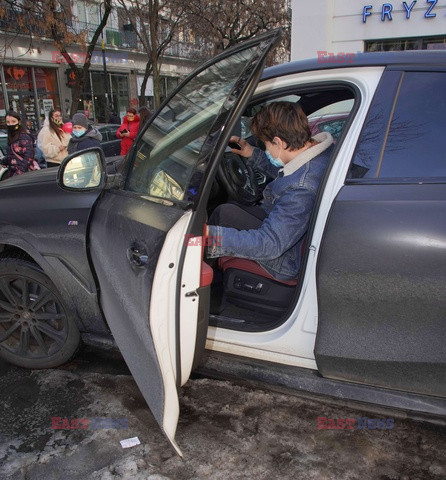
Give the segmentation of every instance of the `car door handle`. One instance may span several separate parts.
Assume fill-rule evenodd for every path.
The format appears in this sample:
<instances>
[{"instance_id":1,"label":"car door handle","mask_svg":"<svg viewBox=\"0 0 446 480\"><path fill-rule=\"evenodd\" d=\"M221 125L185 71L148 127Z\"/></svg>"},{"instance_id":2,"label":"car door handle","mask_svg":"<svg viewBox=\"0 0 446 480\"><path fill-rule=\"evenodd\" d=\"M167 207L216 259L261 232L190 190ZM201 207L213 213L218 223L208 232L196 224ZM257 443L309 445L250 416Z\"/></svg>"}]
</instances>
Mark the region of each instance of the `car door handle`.
<instances>
[{"instance_id":1,"label":"car door handle","mask_svg":"<svg viewBox=\"0 0 446 480\"><path fill-rule=\"evenodd\" d=\"M147 252L136 247L130 247L127 252L129 261L133 264L140 267L148 264L149 256L148 258Z\"/></svg>"}]
</instances>

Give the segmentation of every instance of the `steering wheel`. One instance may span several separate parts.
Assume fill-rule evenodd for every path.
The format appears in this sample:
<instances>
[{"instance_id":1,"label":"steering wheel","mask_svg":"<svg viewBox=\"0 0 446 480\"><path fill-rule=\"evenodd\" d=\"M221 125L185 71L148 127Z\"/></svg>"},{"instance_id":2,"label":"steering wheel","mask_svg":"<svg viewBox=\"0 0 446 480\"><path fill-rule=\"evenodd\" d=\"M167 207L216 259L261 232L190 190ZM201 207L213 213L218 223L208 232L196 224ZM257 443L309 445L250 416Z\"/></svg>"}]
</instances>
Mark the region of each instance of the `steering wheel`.
<instances>
[{"instance_id":1,"label":"steering wheel","mask_svg":"<svg viewBox=\"0 0 446 480\"><path fill-rule=\"evenodd\" d=\"M260 192L256 176L254 171L250 165L246 162L244 158L231 152L226 152L218 168L218 179L230 198L238 203L246 205L253 205L259 200Z\"/></svg>"}]
</instances>

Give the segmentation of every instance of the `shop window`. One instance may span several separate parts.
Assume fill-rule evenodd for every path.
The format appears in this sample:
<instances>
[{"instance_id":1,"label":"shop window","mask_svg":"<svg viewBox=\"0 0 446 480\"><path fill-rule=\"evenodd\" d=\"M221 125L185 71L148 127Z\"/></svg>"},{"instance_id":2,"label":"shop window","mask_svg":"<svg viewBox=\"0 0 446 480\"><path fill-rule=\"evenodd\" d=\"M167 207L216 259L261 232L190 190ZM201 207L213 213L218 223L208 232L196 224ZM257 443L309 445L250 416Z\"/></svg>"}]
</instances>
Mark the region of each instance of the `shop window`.
<instances>
[{"instance_id":1,"label":"shop window","mask_svg":"<svg viewBox=\"0 0 446 480\"><path fill-rule=\"evenodd\" d=\"M436 49L446 49L446 36L439 36L437 37L433 37L423 38L419 37L415 38L398 39L368 40L364 42L364 51L368 52L387 51L394 51Z\"/></svg>"}]
</instances>

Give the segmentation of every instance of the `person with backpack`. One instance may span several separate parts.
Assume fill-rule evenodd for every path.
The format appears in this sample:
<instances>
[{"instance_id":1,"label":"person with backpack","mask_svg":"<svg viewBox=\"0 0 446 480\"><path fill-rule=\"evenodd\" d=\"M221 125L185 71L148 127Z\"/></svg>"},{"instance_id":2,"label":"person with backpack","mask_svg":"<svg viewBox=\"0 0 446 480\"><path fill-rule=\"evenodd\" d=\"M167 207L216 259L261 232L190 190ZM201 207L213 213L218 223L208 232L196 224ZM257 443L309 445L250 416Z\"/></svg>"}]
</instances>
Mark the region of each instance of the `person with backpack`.
<instances>
[{"instance_id":1,"label":"person with backpack","mask_svg":"<svg viewBox=\"0 0 446 480\"><path fill-rule=\"evenodd\" d=\"M68 153L67 150L68 143L70 139L70 135L64 132L62 128L63 124L62 117L60 109L55 108L50 111L47 118L45 119L43 127L39 133L37 139L37 146L42 153L49 167L54 166L58 166Z\"/></svg>"},{"instance_id":2,"label":"person with backpack","mask_svg":"<svg viewBox=\"0 0 446 480\"><path fill-rule=\"evenodd\" d=\"M22 124L21 116L16 112L11 110L6 112L6 123L8 135L8 146L6 155L1 161L2 166L8 168L7 176L10 177L31 171L40 169L40 168L34 157L34 139ZM7 178L3 175L2 179Z\"/></svg>"}]
</instances>

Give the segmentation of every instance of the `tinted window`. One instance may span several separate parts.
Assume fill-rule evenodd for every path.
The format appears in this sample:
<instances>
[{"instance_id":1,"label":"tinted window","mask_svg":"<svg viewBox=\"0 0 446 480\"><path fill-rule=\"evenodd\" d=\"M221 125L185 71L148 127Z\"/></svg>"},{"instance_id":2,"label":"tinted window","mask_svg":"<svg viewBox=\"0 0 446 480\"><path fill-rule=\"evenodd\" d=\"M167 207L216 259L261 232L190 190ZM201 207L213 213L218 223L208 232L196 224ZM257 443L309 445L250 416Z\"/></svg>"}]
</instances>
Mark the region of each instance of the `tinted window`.
<instances>
[{"instance_id":1,"label":"tinted window","mask_svg":"<svg viewBox=\"0 0 446 480\"><path fill-rule=\"evenodd\" d=\"M119 126L114 126L116 127L108 127L108 139L111 140L115 140L117 139L116 134L118 127Z\"/></svg>"},{"instance_id":2,"label":"tinted window","mask_svg":"<svg viewBox=\"0 0 446 480\"><path fill-rule=\"evenodd\" d=\"M389 71L384 73L374 97L373 101L362 130L356 151L353 158L348 177L351 179L366 178L376 178L384 140L386 136L387 127L402 74L397 71Z\"/></svg>"},{"instance_id":3,"label":"tinted window","mask_svg":"<svg viewBox=\"0 0 446 480\"><path fill-rule=\"evenodd\" d=\"M444 152L443 137L446 125L446 73L440 72L407 72L404 76L400 91L392 119L382 161L381 167L378 171L379 178L398 177L446 177L446 160Z\"/></svg>"},{"instance_id":4,"label":"tinted window","mask_svg":"<svg viewBox=\"0 0 446 480\"><path fill-rule=\"evenodd\" d=\"M108 141L110 140L110 136L108 130L106 129L102 129L104 130L101 130L102 137L102 141Z\"/></svg>"}]
</instances>

